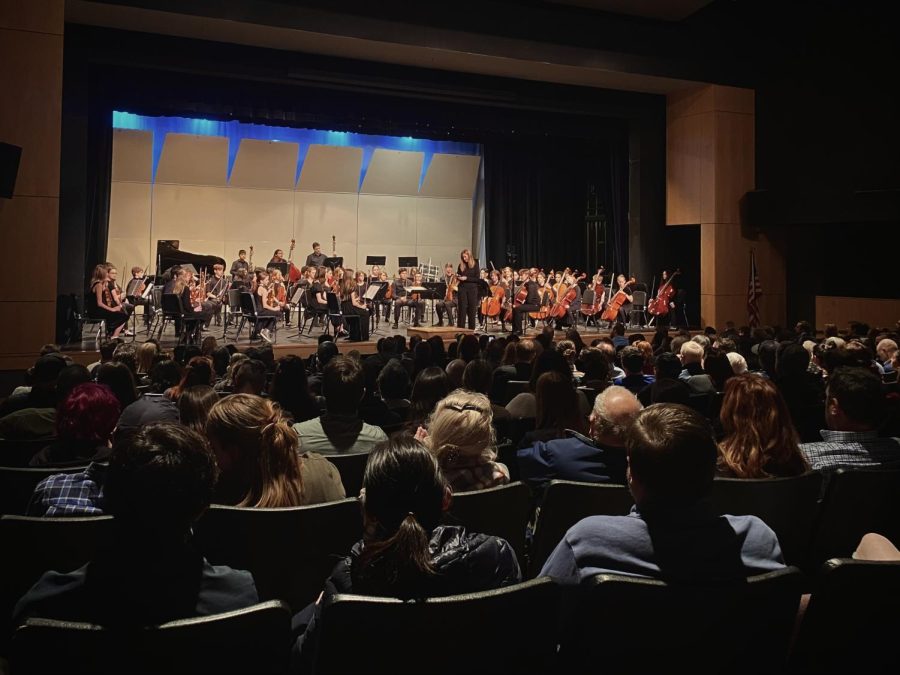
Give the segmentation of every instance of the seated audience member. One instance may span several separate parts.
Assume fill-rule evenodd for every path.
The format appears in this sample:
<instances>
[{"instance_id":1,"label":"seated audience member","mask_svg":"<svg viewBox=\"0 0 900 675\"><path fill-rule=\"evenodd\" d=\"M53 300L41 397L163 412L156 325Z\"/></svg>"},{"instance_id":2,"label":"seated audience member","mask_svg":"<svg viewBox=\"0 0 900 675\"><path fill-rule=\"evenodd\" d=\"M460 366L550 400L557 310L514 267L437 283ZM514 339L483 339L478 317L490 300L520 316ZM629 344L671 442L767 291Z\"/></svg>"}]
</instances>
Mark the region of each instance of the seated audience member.
<instances>
[{"instance_id":1,"label":"seated audience member","mask_svg":"<svg viewBox=\"0 0 900 675\"><path fill-rule=\"evenodd\" d=\"M535 429L525 434L520 442L520 447L530 447L537 441L547 441L558 438L565 438L568 430L583 434L588 432L587 418L580 413L577 393L569 379L559 373L551 371L543 374L538 379L535 397L536 403Z\"/></svg>"},{"instance_id":2,"label":"seated audience member","mask_svg":"<svg viewBox=\"0 0 900 675\"><path fill-rule=\"evenodd\" d=\"M247 359L239 364L233 375L232 392L262 396L265 390L267 382L267 373L265 365L262 361L255 359Z\"/></svg>"},{"instance_id":3,"label":"seated audience member","mask_svg":"<svg viewBox=\"0 0 900 675\"><path fill-rule=\"evenodd\" d=\"M456 389L462 387L462 380L467 363L466 361L460 358L452 359L447 365L445 369L451 385L451 389Z\"/></svg>"},{"instance_id":4,"label":"seated audience member","mask_svg":"<svg viewBox=\"0 0 900 675\"><path fill-rule=\"evenodd\" d=\"M230 355L228 365L226 371L225 376L214 385L214 389L218 392L223 393L230 393L233 389L233 377L241 363L249 359L245 353L236 352Z\"/></svg>"},{"instance_id":5,"label":"seated audience member","mask_svg":"<svg viewBox=\"0 0 900 675\"><path fill-rule=\"evenodd\" d=\"M172 359L166 358L155 363L151 370L150 377L150 386L147 393L155 395L162 395L171 388L177 385L181 378L183 369L178 362Z\"/></svg>"},{"instance_id":6,"label":"seated audience member","mask_svg":"<svg viewBox=\"0 0 900 675\"><path fill-rule=\"evenodd\" d=\"M401 419L405 419L409 411L410 403L409 398L411 385L408 371L396 359L387 363L378 375L376 383L380 397L388 409L398 414Z\"/></svg>"},{"instance_id":7,"label":"seated audience member","mask_svg":"<svg viewBox=\"0 0 900 675\"><path fill-rule=\"evenodd\" d=\"M211 386L205 385L197 385L184 390L178 398L179 419L182 424L200 433L204 433L206 423L210 410L219 401L219 396Z\"/></svg>"},{"instance_id":8,"label":"seated audience member","mask_svg":"<svg viewBox=\"0 0 900 675\"><path fill-rule=\"evenodd\" d=\"M291 417L293 423L303 422L318 417L321 413L320 405L309 389L307 375L303 359L295 355L287 355L277 361L274 374L269 387L269 397L280 406L283 412Z\"/></svg>"},{"instance_id":9,"label":"seated audience member","mask_svg":"<svg viewBox=\"0 0 900 675\"><path fill-rule=\"evenodd\" d=\"M888 538L876 533L868 533L863 536L852 557L858 560L883 561L900 561L900 551Z\"/></svg>"},{"instance_id":10,"label":"seated audience member","mask_svg":"<svg viewBox=\"0 0 900 675\"><path fill-rule=\"evenodd\" d=\"M210 615L246 607L259 601L252 576L247 572L211 565L188 544L191 526L209 505L217 475L216 462L203 436L180 425L156 424L144 427L114 449L104 487L105 511L114 516L111 542L100 549L90 563L72 572L47 571L15 607L15 626L31 617L90 622L114 627L152 625L183 618Z\"/></svg>"},{"instance_id":11,"label":"seated audience member","mask_svg":"<svg viewBox=\"0 0 900 675\"><path fill-rule=\"evenodd\" d=\"M299 452L297 435L277 405L263 398L244 394L234 394L215 403L209 415L205 430L221 471L215 494L215 502L236 506L265 508L300 506L344 499L345 493L337 468L321 455L314 452Z\"/></svg>"},{"instance_id":12,"label":"seated audience member","mask_svg":"<svg viewBox=\"0 0 900 675\"><path fill-rule=\"evenodd\" d=\"M897 467L900 463L900 438L878 437L878 429L885 420L886 403L880 380L877 376L861 368L840 367L829 378L826 392L825 415L826 428L821 431L822 442L803 443L800 447L814 470L828 470L843 467L871 467L886 466Z\"/></svg>"},{"instance_id":13,"label":"seated audience member","mask_svg":"<svg viewBox=\"0 0 900 675\"><path fill-rule=\"evenodd\" d=\"M540 574L568 583L578 583L598 573L612 573L664 579L671 582L738 582L748 576L773 571L784 567L781 550L775 533L756 516L716 515L707 501L716 469L717 449L710 425L699 413L685 406L661 403L641 411L627 432L628 484L636 505L628 516L594 516L586 518L570 528L546 562Z\"/></svg>"},{"instance_id":14,"label":"seated audience member","mask_svg":"<svg viewBox=\"0 0 900 675\"><path fill-rule=\"evenodd\" d=\"M437 459L443 473L454 492L477 490L499 486L509 482L509 470L504 464L496 462L495 439L490 402L486 396L457 389L439 402L429 420L427 430L420 428L416 436L429 447Z\"/></svg>"},{"instance_id":15,"label":"seated audience member","mask_svg":"<svg viewBox=\"0 0 900 675\"><path fill-rule=\"evenodd\" d=\"M517 459L523 480L535 485L541 486L555 479L589 482L600 482L625 483L625 432L642 407L634 395L625 388L613 385L607 388L596 397L589 421L589 438L577 432L567 432L566 437L545 442L539 441L528 447L518 450Z\"/></svg>"},{"instance_id":16,"label":"seated audience member","mask_svg":"<svg viewBox=\"0 0 900 675\"><path fill-rule=\"evenodd\" d=\"M195 386L207 386L211 387L215 384L216 378L215 372L211 358L204 356L196 356L191 358L183 371L181 379L177 385L165 393L166 396L177 402L182 394L187 390Z\"/></svg>"},{"instance_id":17,"label":"seated audience member","mask_svg":"<svg viewBox=\"0 0 900 675\"><path fill-rule=\"evenodd\" d=\"M766 339L761 342L752 349L756 353L759 363L759 369L756 373L773 379L776 375L777 348L778 343L770 339Z\"/></svg>"},{"instance_id":18,"label":"seated audience member","mask_svg":"<svg viewBox=\"0 0 900 675\"><path fill-rule=\"evenodd\" d=\"M683 368L679 376L680 380L686 383L693 393L715 393L715 386L703 367L704 348L697 342L691 340L684 343L681 347L680 355Z\"/></svg>"},{"instance_id":19,"label":"seated audience member","mask_svg":"<svg viewBox=\"0 0 900 675\"><path fill-rule=\"evenodd\" d=\"M406 434L379 444L372 453L364 472L362 501L365 537L336 566L327 581L320 600L301 614L304 620L294 623L309 623L306 632L298 643L301 661L309 661L316 640L319 608L338 593L416 599L476 592L513 585L521 581L521 572L515 553L506 541L494 536L470 532L460 526L441 524L442 517L452 504L452 496L434 456L416 440ZM293 671L310 672L308 668L298 665Z\"/></svg>"},{"instance_id":20,"label":"seated audience member","mask_svg":"<svg viewBox=\"0 0 900 675\"><path fill-rule=\"evenodd\" d=\"M107 362L112 360L116 348L120 343L120 339L113 339L107 341L100 345L99 350L100 360L92 363L87 366L89 372L93 373L97 367Z\"/></svg>"},{"instance_id":21,"label":"seated audience member","mask_svg":"<svg viewBox=\"0 0 900 675\"><path fill-rule=\"evenodd\" d=\"M55 430L56 406L58 402L57 396L57 379L68 364L60 354L50 354L39 357L28 373L32 388L26 395L5 402L1 408L3 416L0 420L0 438L11 440L18 440L48 438L53 436Z\"/></svg>"},{"instance_id":22,"label":"seated audience member","mask_svg":"<svg viewBox=\"0 0 900 675\"><path fill-rule=\"evenodd\" d=\"M681 360L675 355L667 351L658 355L655 361L656 381L643 389L637 395L639 400L645 406L657 403L674 403L687 404L691 393L690 387L679 378L683 368Z\"/></svg>"},{"instance_id":23,"label":"seated audience member","mask_svg":"<svg viewBox=\"0 0 900 675\"><path fill-rule=\"evenodd\" d=\"M621 323L616 323L612 328L610 336L614 347L619 350L630 344L625 334L625 326Z\"/></svg>"},{"instance_id":24,"label":"seated audience member","mask_svg":"<svg viewBox=\"0 0 900 675\"><path fill-rule=\"evenodd\" d=\"M617 351L612 341L608 338L600 338L596 343L596 348L600 349L606 356L611 369L610 379L613 380L624 377L625 373L616 363L617 359Z\"/></svg>"},{"instance_id":25,"label":"seated audience member","mask_svg":"<svg viewBox=\"0 0 900 675\"><path fill-rule=\"evenodd\" d=\"M610 363L605 353L599 348L590 347L581 351L578 361L578 366L582 373L581 384L597 391L601 391L611 384L610 376L611 370Z\"/></svg>"},{"instance_id":26,"label":"seated audience member","mask_svg":"<svg viewBox=\"0 0 900 675\"><path fill-rule=\"evenodd\" d=\"M799 439L785 401L771 380L750 374L730 378L726 385L719 417L724 434L719 444L718 474L724 476L749 479L798 476L809 470L809 465L799 447Z\"/></svg>"},{"instance_id":27,"label":"seated audience member","mask_svg":"<svg viewBox=\"0 0 900 675\"><path fill-rule=\"evenodd\" d=\"M314 368L308 379L310 391L315 395L322 395L322 383L324 376L324 369L331 360L339 355L339 348L330 336L326 336L329 338L319 343L314 361Z\"/></svg>"},{"instance_id":28,"label":"seated audience member","mask_svg":"<svg viewBox=\"0 0 900 675\"><path fill-rule=\"evenodd\" d=\"M153 366L160 354L159 345L154 341L148 341L140 345L136 353L136 379L140 385L146 385L150 384L149 376Z\"/></svg>"},{"instance_id":29,"label":"seated audience member","mask_svg":"<svg viewBox=\"0 0 900 675\"><path fill-rule=\"evenodd\" d=\"M121 412L119 401L106 386L93 383L85 383L75 387L59 405L56 417L57 440L41 450L31 458L29 465L33 467L46 466L55 466L59 467L85 465L92 461L105 461L110 453L112 435Z\"/></svg>"},{"instance_id":30,"label":"seated audience member","mask_svg":"<svg viewBox=\"0 0 900 675\"><path fill-rule=\"evenodd\" d=\"M882 367L885 373L890 373L894 372L892 362L898 351L898 344L893 340L888 338L884 338L877 343L876 348L876 353L878 360Z\"/></svg>"},{"instance_id":31,"label":"seated audience member","mask_svg":"<svg viewBox=\"0 0 900 675\"><path fill-rule=\"evenodd\" d=\"M489 361L482 359L474 359L467 365L463 374L462 383L462 388L477 393L488 395L492 384L492 378L494 370ZM509 412L502 406L492 401L491 405L493 416L495 421L499 419L511 419Z\"/></svg>"},{"instance_id":32,"label":"seated audience member","mask_svg":"<svg viewBox=\"0 0 900 675\"><path fill-rule=\"evenodd\" d=\"M714 348L710 348L706 353L703 362L703 366L706 373L712 382L715 391L720 392L724 391L727 381L734 376L734 373L726 353Z\"/></svg>"},{"instance_id":33,"label":"seated audience member","mask_svg":"<svg viewBox=\"0 0 900 675\"><path fill-rule=\"evenodd\" d=\"M655 383L655 376L644 373L645 358L640 349L634 346L629 346L622 349L620 356L622 365L625 375L615 380L614 384L621 386L636 394L649 385Z\"/></svg>"},{"instance_id":34,"label":"seated audience member","mask_svg":"<svg viewBox=\"0 0 900 675\"><path fill-rule=\"evenodd\" d=\"M316 452L323 455L370 452L375 444L386 439L384 430L361 421L358 415L359 406L365 392L363 371L359 363L350 358L338 356L328 361L322 376L322 390L326 404L326 412L319 417L295 424L293 428L299 435L302 448L308 452Z\"/></svg>"},{"instance_id":35,"label":"seated audience member","mask_svg":"<svg viewBox=\"0 0 900 675\"><path fill-rule=\"evenodd\" d=\"M546 372L557 372L567 379L574 388L572 371L565 359L561 354L551 347L542 351L535 360L533 367L528 391L517 394L506 406L512 417L521 418L535 418L537 413L535 393L538 378ZM578 410L585 417L589 414L590 410L586 395L580 391L576 391Z\"/></svg>"},{"instance_id":36,"label":"seated audience member","mask_svg":"<svg viewBox=\"0 0 900 675\"><path fill-rule=\"evenodd\" d=\"M516 356L513 364L500 366L494 371L490 397L493 402L504 405L509 402L506 398L506 383L512 380L519 381L528 381L531 377L532 365L537 355L543 349L533 339L522 339L506 347Z\"/></svg>"},{"instance_id":37,"label":"seated audience member","mask_svg":"<svg viewBox=\"0 0 900 675\"><path fill-rule=\"evenodd\" d=\"M739 353L735 351L730 351L726 354L734 375L742 375L748 373L748 366L745 358Z\"/></svg>"},{"instance_id":38,"label":"seated audience member","mask_svg":"<svg viewBox=\"0 0 900 675\"><path fill-rule=\"evenodd\" d=\"M102 365L97 370L96 380L98 384L106 385L118 399L123 409L135 402L139 396L132 371L123 363L113 361Z\"/></svg>"},{"instance_id":39,"label":"seated audience member","mask_svg":"<svg viewBox=\"0 0 900 675\"><path fill-rule=\"evenodd\" d=\"M449 378L443 369L436 367L430 367L422 371L416 378L413 384L410 402L410 409L408 419L408 427L414 432L419 426L425 426L437 403L452 391Z\"/></svg>"}]
</instances>

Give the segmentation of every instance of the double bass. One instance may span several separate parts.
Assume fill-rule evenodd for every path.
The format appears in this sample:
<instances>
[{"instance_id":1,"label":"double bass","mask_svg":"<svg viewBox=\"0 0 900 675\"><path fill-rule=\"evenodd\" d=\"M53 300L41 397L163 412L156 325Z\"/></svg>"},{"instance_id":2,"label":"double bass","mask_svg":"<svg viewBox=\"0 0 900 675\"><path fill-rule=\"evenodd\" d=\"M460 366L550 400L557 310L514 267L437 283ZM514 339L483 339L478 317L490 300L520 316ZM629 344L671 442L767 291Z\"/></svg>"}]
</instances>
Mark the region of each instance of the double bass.
<instances>
[{"instance_id":1,"label":"double bass","mask_svg":"<svg viewBox=\"0 0 900 675\"><path fill-rule=\"evenodd\" d=\"M590 304L582 304L580 311L583 316L591 317L600 312L602 306L605 289L603 284L600 279L606 268L600 267L592 280L593 302Z\"/></svg>"},{"instance_id":2,"label":"double bass","mask_svg":"<svg viewBox=\"0 0 900 675\"><path fill-rule=\"evenodd\" d=\"M601 315L601 320L615 322L618 318L619 311L623 305L627 302L627 296L625 289L630 285L636 283L636 279L631 276L621 290L617 291L610 300L606 308Z\"/></svg>"},{"instance_id":3,"label":"double bass","mask_svg":"<svg viewBox=\"0 0 900 675\"><path fill-rule=\"evenodd\" d=\"M291 238L290 244L288 262L288 268L289 266L287 277L288 282L292 285L300 281L302 275L300 270L292 261L292 256L295 249L295 239Z\"/></svg>"},{"instance_id":4,"label":"double bass","mask_svg":"<svg viewBox=\"0 0 900 675\"><path fill-rule=\"evenodd\" d=\"M678 268L660 287L655 298L648 303L647 310L652 316L663 316L669 313L670 308L669 305L675 292L672 282L677 275L681 273Z\"/></svg>"}]
</instances>

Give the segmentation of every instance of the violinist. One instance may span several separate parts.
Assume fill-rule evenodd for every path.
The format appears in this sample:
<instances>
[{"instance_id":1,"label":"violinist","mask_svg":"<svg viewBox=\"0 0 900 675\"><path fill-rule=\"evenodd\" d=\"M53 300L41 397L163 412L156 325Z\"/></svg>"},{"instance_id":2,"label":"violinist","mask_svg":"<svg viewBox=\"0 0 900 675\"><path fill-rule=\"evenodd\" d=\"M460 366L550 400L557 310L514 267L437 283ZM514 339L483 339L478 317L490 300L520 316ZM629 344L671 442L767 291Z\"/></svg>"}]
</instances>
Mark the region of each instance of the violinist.
<instances>
[{"instance_id":1,"label":"violinist","mask_svg":"<svg viewBox=\"0 0 900 675\"><path fill-rule=\"evenodd\" d=\"M286 262L284 258L282 249L276 249L273 253L272 257L267 266L267 267L271 267L273 265L277 265Z\"/></svg>"},{"instance_id":2,"label":"violinist","mask_svg":"<svg viewBox=\"0 0 900 675\"><path fill-rule=\"evenodd\" d=\"M331 291L330 278L329 279L330 271L327 267L321 266L316 269L316 274L310 288L311 296L312 300L311 305L311 309L315 312L317 317L327 315L328 309L326 293Z\"/></svg>"},{"instance_id":3,"label":"violinist","mask_svg":"<svg viewBox=\"0 0 900 675\"><path fill-rule=\"evenodd\" d=\"M178 275L175 279L172 291L180 300L182 311L186 316L197 319L194 330L189 337L193 340L198 339L204 325L208 324L212 314L212 309L209 303L201 300L196 302L192 296L191 287L193 276L189 269L179 267ZM176 330L180 331L181 327L176 325Z\"/></svg>"},{"instance_id":4,"label":"violinist","mask_svg":"<svg viewBox=\"0 0 900 675\"><path fill-rule=\"evenodd\" d=\"M478 263L469 249L463 249L460 254L460 263L457 269L458 293L457 327L465 327L466 318L468 321L468 327L473 330L476 328L476 318L479 307L478 296L478 283L479 278Z\"/></svg>"},{"instance_id":5,"label":"violinist","mask_svg":"<svg viewBox=\"0 0 900 675\"><path fill-rule=\"evenodd\" d=\"M572 326L577 324L576 317L582 306L582 292L574 273L570 272L564 275L562 281L566 284L569 295L574 291L575 297L571 302L568 308L567 314L562 321L562 326Z\"/></svg>"},{"instance_id":6,"label":"violinist","mask_svg":"<svg viewBox=\"0 0 900 675\"><path fill-rule=\"evenodd\" d=\"M633 301L632 289L624 274L619 274L616 279L616 292L623 291L626 301L620 308L619 313L619 322L627 325Z\"/></svg>"},{"instance_id":7,"label":"violinist","mask_svg":"<svg viewBox=\"0 0 900 675\"><path fill-rule=\"evenodd\" d=\"M363 297L365 290L365 273L361 271L355 277L351 274L346 274L340 288L341 310L345 317L355 315L359 317L358 321L346 322L350 341L367 341L369 337L370 312ZM362 284L358 282L362 274Z\"/></svg>"},{"instance_id":8,"label":"violinist","mask_svg":"<svg viewBox=\"0 0 900 675\"><path fill-rule=\"evenodd\" d=\"M394 319L393 328L397 330L398 326L400 313L403 306L408 305L412 306L414 313L414 318L413 327L420 327L425 303L419 299L411 297L408 293L407 288L411 284L408 278L408 273L406 269L399 270L399 279L395 280L393 286L394 308Z\"/></svg>"},{"instance_id":9,"label":"violinist","mask_svg":"<svg viewBox=\"0 0 900 675\"><path fill-rule=\"evenodd\" d=\"M489 274L489 287L491 291L491 296L495 296L495 289L498 287L503 289L503 297L506 298L510 292L508 284L503 280L501 271L496 269L492 269ZM501 323L501 332L506 332L504 317L502 310L499 314L491 316L499 319ZM486 310L482 309L482 311L491 311L490 309ZM483 302L483 308L485 303Z\"/></svg>"},{"instance_id":10,"label":"violinist","mask_svg":"<svg viewBox=\"0 0 900 675\"><path fill-rule=\"evenodd\" d=\"M279 306L283 314L286 328L291 326L290 318L291 308L287 296L287 287L284 281L282 272L275 267L269 274L270 296L274 295L275 304Z\"/></svg>"},{"instance_id":11,"label":"violinist","mask_svg":"<svg viewBox=\"0 0 900 675\"><path fill-rule=\"evenodd\" d=\"M238 253L238 259L233 262L231 266L230 273L233 280L238 274L239 270L244 270L245 275L250 272L250 266L247 260L247 254L246 250L242 249Z\"/></svg>"},{"instance_id":12,"label":"violinist","mask_svg":"<svg viewBox=\"0 0 900 675\"><path fill-rule=\"evenodd\" d=\"M149 286L153 286L148 281L141 266L136 266L131 269L132 277L127 284L125 292L125 296L128 303L135 307L139 305L144 307L143 315L145 327L149 327L151 322L150 299L144 296Z\"/></svg>"},{"instance_id":13,"label":"violinist","mask_svg":"<svg viewBox=\"0 0 900 675\"><path fill-rule=\"evenodd\" d=\"M127 323L128 315L120 305L116 305L109 288L108 281L108 271L105 264L99 264L95 266L92 278L88 303L89 314L103 319L110 339L118 337Z\"/></svg>"},{"instance_id":14,"label":"violinist","mask_svg":"<svg viewBox=\"0 0 900 675\"><path fill-rule=\"evenodd\" d=\"M258 333L251 336L251 340L259 336L265 341L271 343L272 339L269 330L275 327L277 318L283 309L276 299L270 276L265 270L258 270L256 274L257 287L256 292L258 304L257 316L265 320L257 322ZM265 326L260 330L259 325Z\"/></svg>"},{"instance_id":15,"label":"violinist","mask_svg":"<svg viewBox=\"0 0 900 675\"><path fill-rule=\"evenodd\" d=\"M538 274L538 269L532 269L527 271L523 270L520 273L520 285L524 285L527 291L525 302L523 304L515 306L513 312L513 322L512 333L516 335L521 335L523 331L523 321L529 312L536 312L540 310L541 304L540 286L537 280ZM541 277L543 281L543 273Z\"/></svg>"},{"instance_id":16,"label":"violinist","mask_svg":"<svg viewBox=\"0 0 900 675\"><path fill-rule=\"evenodd\" d=\"M114 305L122 308L129 320L135 309L133 304L129 303L122 288L118 283L117 278L117 268L109 262L105 263L107 270L107 282ZM123 334L125 336L133 336L133 332L126 328Z\"/></svg>"},{"instance_id":17,"label":"violinist","mask_svg":"<svg viewBox=\"0 0 900 675\"><path fill-rule=\"evenodd\" d=\"M230 284L226 279L224 273L224 265L217 263L213 265L213 275L206 281L205 294L206 301L210 303L212 311L218 322L220 315Z\"/></svg>"},{"instance_id":18,"label":"violinist","mask_svg":"<svg viewBox=\"0 0 900 675\"><path fill-rule=\"evenodd\" d=\"M438 318L437 326L443 326L444 313L447 313L448 325L453 325L453 311L457 306L457 291L452 288L456 282L452 263L449 262L444 265L444 273L440 281L446 284L448 291L444 298L435 302L435 308Z\"/></svg>"},{"instance_id":19,"label":"violinist","mask_svg":"<svg viewBox=\"0 0 900 675\"><path fill-rule=\"evenodd\" d=\"M386 322L390 320L390 315L392 300L387 293L383 293L380 302L383 313L383 317ZM382 270L377 277L378 282L392 283L388 278L387 273ZM376 278L373 274L373 279Z\"/></svg>"}]
</instances>

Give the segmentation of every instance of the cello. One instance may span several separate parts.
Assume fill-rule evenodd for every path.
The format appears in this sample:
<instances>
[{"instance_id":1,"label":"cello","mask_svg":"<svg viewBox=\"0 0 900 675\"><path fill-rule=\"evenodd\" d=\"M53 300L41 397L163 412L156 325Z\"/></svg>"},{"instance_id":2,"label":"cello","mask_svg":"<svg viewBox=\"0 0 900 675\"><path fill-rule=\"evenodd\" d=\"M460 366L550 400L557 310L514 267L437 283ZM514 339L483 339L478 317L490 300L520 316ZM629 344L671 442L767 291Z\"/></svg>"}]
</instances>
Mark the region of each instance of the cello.
<instances>
[{"instance_id":1,"label":"cello","mask_svg":"<svg viewBox=\"0 0 900 675\"><path fill-rule=\"evenodd\" d=\"M504 286L500 283L499 276L497 276L497 283L490 286L489 290L491 294L483 299L481 305L481 311L484 316L492 318L499 315L503 307L504 300L506 293Z\"/></svg>"},{"instance_id":2,"label":"cello","mask_svg":"<svg viewBox=\"0 0 900 675\"><path fill-rule=\"evenodd\" d=\"M576 277L573 284L567 287L561 280L559 285L559 289L557 293L557 301L551 310L550 317L557 319L562 319L568 314L569 308L576 298L578 291L578 282L586 277L586 273L582 273L580 276Z\"/></svg>"},{"instance_id":3,"label":"cello","mask_svg":"<svg viewBox=\"0 0 900 675\"><path fill-rule=\"evenodd\" d=\"M539 285L538 294L540 298L540 310L527 313L529 317L536 320L546 320L549 316L552 305L555 297L553 287L548 283L546 275L544 285ZM543 273L538 276L544 276Z\"/></svg>"},{"instance_id":4,"label":"cello","mask_svg":"<svg viewBox=\"0 0 900 675\"><path fill-rule=\"evenodd\" d=\"M669 306L671 299L675 292L672 282L677 275L681 273L678 268L660 287L655 298L648 303L647 311L654 316L663 316L669 313Z\"/></svg>"},{"instance_id":5,"label":"cello","mask_svg":"<svg viewBox=\"0 0 900 675\"><path fill-rule=\"evenodd\" d=\"M515 306L523 305L526 301L528 296L528 290L527 283L531 280L526 278L521 284L513 299L511 304L508 304L503 319L506 322L513 320Z\"/></svg>"},{"instance_id":6,"label":"cello","mask_svg":"<svg viewBox=\"0 0 900 675\"><path fill-rule=\"evenodd\" d=\"M601 315L601 320L612 322L616 321L618 317L619 311L623 305L627 302L627 296L625 289L630 285L636 283L636 279L632 276L621 289L616 292L610 300L606 308Z\"/></svg>"},{"instance_id":7,"label":"cello","mask_svg":"<svg viewBox=\"0 0 900 675\"><path fill-rule=\"evenodd\" d=\"M594 294L594 298L592 303L587 305L583 304L580 311L585 317L591 317L600 312L603 302L603 298L605 291L604 285L601 280L605 268L601 266L592 279L592 290Z\"/></svg>"}]
</instances>

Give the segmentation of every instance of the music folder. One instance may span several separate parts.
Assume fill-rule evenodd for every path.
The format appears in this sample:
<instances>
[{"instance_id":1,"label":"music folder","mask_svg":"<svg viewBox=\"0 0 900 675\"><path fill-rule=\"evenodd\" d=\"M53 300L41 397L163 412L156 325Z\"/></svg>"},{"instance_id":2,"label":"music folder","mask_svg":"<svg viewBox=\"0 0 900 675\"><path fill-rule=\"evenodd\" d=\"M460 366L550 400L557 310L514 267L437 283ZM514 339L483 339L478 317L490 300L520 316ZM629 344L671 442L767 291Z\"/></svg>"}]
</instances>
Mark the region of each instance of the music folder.
<instances>
[{"instance_id":1,"label":"music folder","mask_svg":"<svg viewBox=\"0 0 900 675\"><path fill-rule=\"evenodd\" d=\"M370 301L381 300L386 292L390 282L375 281L370 283L365 292L363 298Z\"/></svg>"}]
</instances>

